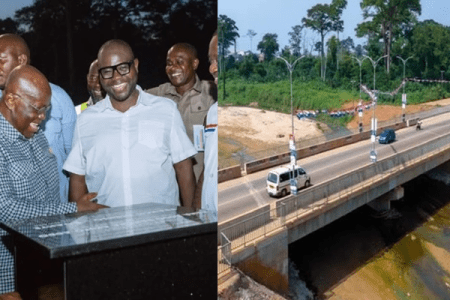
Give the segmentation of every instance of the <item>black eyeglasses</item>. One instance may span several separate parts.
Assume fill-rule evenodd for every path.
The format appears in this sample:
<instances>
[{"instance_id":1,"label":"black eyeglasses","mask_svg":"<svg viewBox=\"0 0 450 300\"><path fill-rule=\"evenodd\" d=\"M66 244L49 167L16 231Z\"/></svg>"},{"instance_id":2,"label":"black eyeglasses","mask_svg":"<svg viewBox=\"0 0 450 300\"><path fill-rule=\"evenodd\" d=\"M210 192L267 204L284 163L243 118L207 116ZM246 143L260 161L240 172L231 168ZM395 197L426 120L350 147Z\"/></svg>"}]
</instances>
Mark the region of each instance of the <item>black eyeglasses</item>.
<instances>
[{"instance_id":1,"label":"black eyeglasses","mask_svg":"<svg viewBox=\"0 0 450 300\"><path fill-rule=\"evenodd\" d=\"M13 95L21 100L26 103L26 104L34 109L38 115L45 114L51 109L51 104L48 105L41 108L39 108L30 103L29 101L16 94L13 94Z\"/></svg>"},{"instance_id":2,"label":"black eyeglasses","mask_svg":"<svg viewBox=\"0 0 450 300\"><path fill-rule=\"evenodd\" d=\"M106 67L99 69L99 72L103 79L109 79L113 77L114 75L114 71L117 71L122 77L130 72L131 65L134 63L134 58L132 61L126 62L113 66Z\"/></svg>"}]
</instances>

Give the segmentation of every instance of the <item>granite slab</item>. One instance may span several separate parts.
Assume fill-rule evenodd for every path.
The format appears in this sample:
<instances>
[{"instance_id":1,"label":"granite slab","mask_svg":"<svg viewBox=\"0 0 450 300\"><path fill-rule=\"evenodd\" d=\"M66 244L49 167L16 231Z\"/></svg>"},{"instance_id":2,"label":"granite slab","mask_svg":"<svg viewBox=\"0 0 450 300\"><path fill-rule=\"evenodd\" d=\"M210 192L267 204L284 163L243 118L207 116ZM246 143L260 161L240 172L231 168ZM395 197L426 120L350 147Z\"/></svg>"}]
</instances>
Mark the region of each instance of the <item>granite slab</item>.
<instances>
[{"instance_id":1,"label":"granite slab","mask_svg":"<svg viewBox=\"0 0 450 300\"><path fill-rule=\"evenodd\" d=\"M13 220L0 222L0 227L17 237L24 238L30 242L36 250L41 252L50 259L67 257L101 251L139 245L150 242L155 242L217 232L217 213L205 210L197 210L176 206L154 203L145 203L137 205L102 209L95 212L48 216L24 220Z\"/></svg>"}]
</instances>

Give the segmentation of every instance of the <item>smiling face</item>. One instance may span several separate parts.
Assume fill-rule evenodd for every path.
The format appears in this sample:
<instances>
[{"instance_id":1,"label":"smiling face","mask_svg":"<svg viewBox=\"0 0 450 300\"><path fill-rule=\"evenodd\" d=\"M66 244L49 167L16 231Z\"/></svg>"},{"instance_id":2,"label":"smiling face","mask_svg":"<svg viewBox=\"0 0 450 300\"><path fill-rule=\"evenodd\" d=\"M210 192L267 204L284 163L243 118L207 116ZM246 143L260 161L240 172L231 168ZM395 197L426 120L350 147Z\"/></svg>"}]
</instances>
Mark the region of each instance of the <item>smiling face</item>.
<instances>
[{"instance_id":1,"label":"smiling face","mask_svg":"<svg viewBox=\"0 0 450 300\"><path fill-rule=\"evenodd\" d=\"M99 70L106 67L110 67L131 61L133 62L130 67L130 72L124 75L120 75L117 70L113 71L112 78L106 80L100 75L100 82L103 88L109 96L113 105L113 102L134 102L132 105L136 102L138 96L138 92L136 88L138 75L138 60L133 58L133 54L130 48L121 42L113 41L104 45L99 52L98 59L98 66Z\"/></svg>"},{"instance_id":2,"label":"smiling face","mask_svg":"<svg viewBox=\"0 0 450 300\"><path fill-rule=\"evenodd\" d=\"M101 87L100 82L98 70L98 62L96 59L91 65L89 69L89 72L87 76L87 88L90 95L94 103L98 102L98 101L103 99L105 97L104 92Z\"/></svg>"},{"instance_id":3,"label":"smiling face","mask_svg":"<svg viewBox=\"0 0 450 300\"><path fill-rule=\"evenodd\" d=\"M195 72L198 66L199 62L194 53L189 49L178 44L171 48L168 52L166 62L166 73L169 79L172 84L176 89L178 93L183 94L194 86L195 82Z\"/></svg>"},{"instance_id":4,"label":"smiling face","mask_svg":"<svg viewBox=\"0 0 450 300\"><path fill-rule=\"evenodd\" d=\"M3 100L8 108L9 112L7 119L11 124L15 128L26 138L31 138L39 129L41 122L45 120L46 114L45 108L50 107L51 89L45 76L32 66L20 66L12 71L6 83L5 94Z\"/></svg>"}]
</instances>

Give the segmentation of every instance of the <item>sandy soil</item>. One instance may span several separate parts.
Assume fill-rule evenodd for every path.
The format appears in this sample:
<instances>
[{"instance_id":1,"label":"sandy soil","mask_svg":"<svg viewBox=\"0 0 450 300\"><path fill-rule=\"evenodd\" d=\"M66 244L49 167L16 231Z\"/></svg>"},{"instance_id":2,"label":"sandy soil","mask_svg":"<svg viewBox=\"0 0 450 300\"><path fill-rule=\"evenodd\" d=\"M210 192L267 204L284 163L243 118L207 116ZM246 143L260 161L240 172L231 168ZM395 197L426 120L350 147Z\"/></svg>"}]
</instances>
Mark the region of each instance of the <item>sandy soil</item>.
<instances>
[{"instance_id":1,"label":"sandy soil","mask_svg":"<svg viewBox=\"0 0 450 300\"><path fill-rule=\"evenodd\" d=\"M286 114L249 107L240 107L227 106L223 107L219 107L218 115L220 127L219 132L219 167L221 168L236 164L236 160L233 162L233 153L245 151L247 153L257 152L266 149L273 148L278 146L287 145L291 129L292 120L290 114ZM295 140L313 138L321 135L328 128L324 125L311 120L299 120L294 116ZM402 106L378 105L376 109L376 115L379 122L390 120L397 117L401 117L402 113ZM445 106L450 104L450 99L445 99L418 105L407 105L406 112L408 114L429 109L437 105ZM363 112L363 125L369 125L372 114L372 110ZM348 125L348 128L358 128L359 118L356 114L354 118ZM353 103L348 103L342 106L342 110L351 109Z\"/></svg>"}]
</instances>

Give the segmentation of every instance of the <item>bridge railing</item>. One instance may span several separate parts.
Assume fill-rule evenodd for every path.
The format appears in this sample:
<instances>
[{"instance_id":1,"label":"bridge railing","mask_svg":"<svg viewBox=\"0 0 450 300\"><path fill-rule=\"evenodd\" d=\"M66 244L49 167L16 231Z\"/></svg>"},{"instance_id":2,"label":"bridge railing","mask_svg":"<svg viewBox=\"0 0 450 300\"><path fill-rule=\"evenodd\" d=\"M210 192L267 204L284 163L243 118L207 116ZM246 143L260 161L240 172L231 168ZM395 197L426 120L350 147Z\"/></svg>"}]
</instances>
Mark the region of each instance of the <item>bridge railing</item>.
<instances>
[{"instance_id":1,"label":"bridge railing","mask_svg":"<svg viewBox=\"0 0 450 300\"><path fill-rule=\"evenodd\" d=\"M218 274L224 273L225 272L231 268L231 241L224 235L226 234L221 233L221 245L218 250Z\"/></svg>"},{"instance_id":2,"label":"bridge railing","mask_svg":"<svg viewBox=\"0 0 450 300\"><path fill-rule=\"evenodd\" d=\"M362 187L374 185L374 183L415 162L440 152L444 149L450 148L450 134L417 146L405 151L386 158L374 164L370 164L328 181L309 188L298 195L289 197L276 202L276 208L271 209L235 224L226 228L221 229L219 223L219 230L230 240L230 251L246 245L276 231L285 226L286 220L299 217L314 210L318 207L322 207L329 204L330 200L340 199L349 195Z\"/></svg>"},{"instance_id":3,"label":"bridge railing","mask_svg":"<svg viewBox=\"0 0 450 300\"><path fill-rule=\"evenodd\" d=\"M288 151L288 145L285 146L279 146L249 153L235 153L232 158L226 159L221 158L219 164L222 168L236 165L239 164L243 170L245 163L266 157L280 154ZM335 139L355 134L359 132L359 128L348 129L347 128L340 130L331 132L327 132L322 136L298 140L296 144L297 149L299 149L316 145ZM424 119L445 113L450 112L450 105L445 105L447 106L438 107L428 110L410 114L407 115L408 119ZM386 127L402 122L402 117L398 117L387 121L381 121L377 124L379 128ZM371 130L370 125L363 126L363 131L367 131Z\"/></svg>"},{"instance_id":4,"label":"bridge railing","mask_svg":"<svg viewBox=\"0 0 450 300\"><path fill-rule=\"evenodd\" d=\"M302 213L301 209L313 209L317 206L327 204L330 196L339 198L354 192L362 184L372 184L379 179L390 175L401 167L423 158L424 155L433 151L437 151L450 144L450 134L439 138L430 143L426 143L417 146L402 153L398 153L374 164L367 165L331 180L312 187L295 197L289 197L283 200L277 201L277 205L282 203L285 204L287 215L296 212L297 216Z\"/></svg>"}]
</instances>

